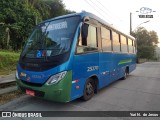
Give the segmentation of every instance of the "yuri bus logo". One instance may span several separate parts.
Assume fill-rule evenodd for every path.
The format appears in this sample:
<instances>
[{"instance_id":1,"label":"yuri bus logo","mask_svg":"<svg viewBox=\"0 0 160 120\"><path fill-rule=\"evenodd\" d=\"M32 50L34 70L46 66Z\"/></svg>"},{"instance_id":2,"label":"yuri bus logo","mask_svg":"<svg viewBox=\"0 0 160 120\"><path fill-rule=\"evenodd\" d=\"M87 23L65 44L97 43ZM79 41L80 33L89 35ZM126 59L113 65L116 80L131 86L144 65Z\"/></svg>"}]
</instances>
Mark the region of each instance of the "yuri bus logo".
<instances>
[{"instance_id":1,"label":"yuri bus logo","mask_svg":"<svg viewBox=\"0 0 160 120\"><path fill-rule=\"evenodd\" d=\"M138 15L140 19L141 18L153 18L153 14L151 13L155 12L157 12L151 9L152 8L145 7L141 7L139 11L135 11L141 13Z\"/></svg>"}]
</instances>

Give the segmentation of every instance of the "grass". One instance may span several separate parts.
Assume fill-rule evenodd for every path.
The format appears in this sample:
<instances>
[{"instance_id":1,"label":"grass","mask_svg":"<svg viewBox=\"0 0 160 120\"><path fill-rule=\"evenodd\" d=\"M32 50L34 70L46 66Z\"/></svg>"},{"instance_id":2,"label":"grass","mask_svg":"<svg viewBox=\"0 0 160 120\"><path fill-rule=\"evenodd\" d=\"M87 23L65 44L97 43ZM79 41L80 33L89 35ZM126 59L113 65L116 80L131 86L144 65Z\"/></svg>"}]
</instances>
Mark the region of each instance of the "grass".
<instances>
[{"instance_id":1,"label":"grass","mask_svg":"<svg viewBox=\"0 0 160 120\"><path fill-rule=\"evenodd\" d=\"M16 65L18 61L20 54L20 53L5 51L0 51L0 75L6 75L11 73L13 73L11 72L16 70Z\"/></svg>"},{"instance_id":2,"label":"grass","mask_svg":"<svg viewBox=\"0 0 160 120\"><path fill-rule=\"evenodd\" d=\"M0 75L6 75L11 73L15 71L16 69L16 65L18 61L20 54L21 53L6 51L1 51L0 49ZM15 98L22 96L24 94L19 90L14 91L9 93L7 93L0 95L0 105L4 104L14 99ZM12 83L0 85L0 89L7 88L5 87L15 86L16 84L17 83L13 82Z\"/></svg>"}]
</instances>

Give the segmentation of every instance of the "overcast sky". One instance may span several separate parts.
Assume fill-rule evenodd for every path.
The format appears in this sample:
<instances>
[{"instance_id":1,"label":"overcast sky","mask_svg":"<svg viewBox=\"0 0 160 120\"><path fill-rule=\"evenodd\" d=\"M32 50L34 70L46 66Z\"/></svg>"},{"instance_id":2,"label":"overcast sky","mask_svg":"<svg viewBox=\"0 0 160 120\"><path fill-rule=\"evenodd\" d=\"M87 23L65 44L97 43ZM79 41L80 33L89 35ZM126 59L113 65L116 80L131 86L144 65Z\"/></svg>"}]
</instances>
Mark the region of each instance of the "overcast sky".
<instances>
[{"instance_id":1,"label":"overcast sky","mask_svg":"<svg viewBox=\"0 0 160 120\"><path fill-rule=\"evenodd\" d=\"M107 22L111 24L120 30L126 33L129 33L130 23L130 11L132 14L132 30L135 30L139 25L146 28L148 30L152 30L156 31L159 37L159 42L160 40L160 9L159 4L160 6L160 1L156 0L63 0L63 1L66 6L66 8L77 12L81 12L83 10L90 12L98 16L103 19ZM140 18L137 16L141 13L135 11L140 11L140 7L141 9L142 7L146 7L152 9L152 11L156 11L157 12L152 12L149 14L153 15L153 18ZM140 24L146 21L147 21L149 20L149 22L142 24Z\"/></svg>"}]
</instances>

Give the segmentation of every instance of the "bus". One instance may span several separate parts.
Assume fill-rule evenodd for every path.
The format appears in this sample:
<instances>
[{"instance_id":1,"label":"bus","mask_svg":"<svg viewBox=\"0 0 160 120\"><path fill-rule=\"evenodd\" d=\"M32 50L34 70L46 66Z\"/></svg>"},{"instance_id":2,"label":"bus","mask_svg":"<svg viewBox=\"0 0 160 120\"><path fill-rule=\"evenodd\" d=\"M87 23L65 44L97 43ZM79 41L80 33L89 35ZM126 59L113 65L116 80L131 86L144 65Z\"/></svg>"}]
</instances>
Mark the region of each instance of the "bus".
<instances>
[{"instance_id":1,"label":"bus","mask_svg":"<svg viewBox=\"0 0 160 120\"><path fill-rule=\"evenodd\" d=\"M26 94L32 96L48 100L60 102L68 102L76 99L81 98L86 101L92 98L97 92L100 89L119 79L126 79L127 75L131 72L136 68L136 44L135 39L131 36L123 33L115 28L111 25L95 15L91 13L87 12L82 12L80 13L75 13L61 16L46 20L42 22L36 26L25 44L20 56L18 63L17 62L16 80L18 88Z\"/></svg>"}]
</instances>

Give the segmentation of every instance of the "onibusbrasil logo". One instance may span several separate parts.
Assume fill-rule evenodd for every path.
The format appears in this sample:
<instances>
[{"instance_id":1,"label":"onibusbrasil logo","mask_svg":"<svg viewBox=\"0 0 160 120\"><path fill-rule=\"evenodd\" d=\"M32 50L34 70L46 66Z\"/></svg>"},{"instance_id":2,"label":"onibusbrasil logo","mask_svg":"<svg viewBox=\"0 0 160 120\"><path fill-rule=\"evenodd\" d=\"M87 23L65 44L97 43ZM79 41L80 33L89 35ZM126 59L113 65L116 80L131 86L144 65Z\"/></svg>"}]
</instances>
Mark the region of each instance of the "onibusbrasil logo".
<instances>
[{"instance_id":1,"label":"onibusbrasil logo","mask_svg":"<svg viewBox=\"0 0 160 120\"><path fill-rule=\"evenodd\" d=\"M18 111L14 112L2 112L2 115L1 116L6 118L7 117L42 117L42 114L39 112L24 112L26 111L22 112L16 112Z\"/></svg>"}]
</instances>

